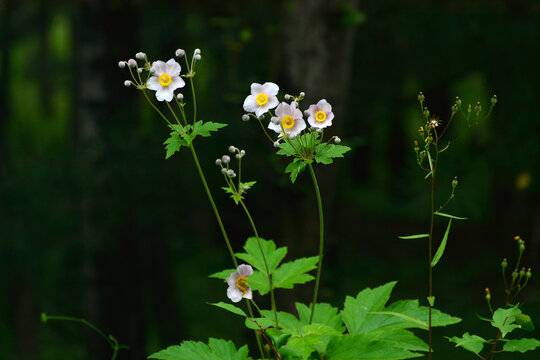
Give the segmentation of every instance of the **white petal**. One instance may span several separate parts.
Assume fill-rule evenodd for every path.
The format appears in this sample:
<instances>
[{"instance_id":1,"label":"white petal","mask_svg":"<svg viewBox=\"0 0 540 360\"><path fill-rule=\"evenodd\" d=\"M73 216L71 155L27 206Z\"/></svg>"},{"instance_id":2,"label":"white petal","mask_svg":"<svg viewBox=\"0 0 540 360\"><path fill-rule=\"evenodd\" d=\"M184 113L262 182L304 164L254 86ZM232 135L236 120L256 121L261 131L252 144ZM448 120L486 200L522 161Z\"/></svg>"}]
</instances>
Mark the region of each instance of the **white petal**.
<instances>
[{"instance_id":1,"label":"white petal","mask_svg":"<svg viewBox=\"0 0 540 360\"><path fill-rule=\"evenodd\" d=\"M243 298L250 299L252 299L253 298L252 293L252 291L250 287L248 287L245 294L243 294Z\"/></svg>"},{"instance_id":2,"label":"white petal","mask_svg":"<svg viewBox=\"0 0 540 360\"><path fill-rule=\"evenodd\" d=\"M330 112L325 115L327 115L326 120L327 121L331 122L332 121L334 117L334 113L332 112Z\"/></svg>"},{"instance_id":3,"label":"white petal","mask_svg":"<svg viewBox=\"0 0 540 360\"><path fill-rule=\"evenodd\" d=\"M306 126L305 122L301 119L296 120L296 119L294 127L288 131L286 130L289 135L292 135L297 136L300 132L306 128Z\"/></svg>"},{"instance_id":4,"label":"white petal","mask_svg":"<svg viewBox=\"0 0 540 360\"><path fill-rule=\"evenodd\" d=\"M241 301L243 294L238 288L234 287L229 287L227 290L227 295L231 301L236 302L234 303Z\"/></svg>"},{"instance_id":5,"label":"white petal","mask_svg":"<svg viewBox=\"0 0 540 360\"><path fill-rule=\"evenodd\" d=\"M332 111L332 107L325 99L321 99L317 104L320 110L326 113L330 112Z\"/></svg>"},{"instance_id":6,"label":"white petal","mask_svg":"<svg viewBox=\"0 0 540 360\"><path fill-rule=\"evenodd\" d=\"M256 110L255 111L255 115L258 117L262 116L262 115L268 111L268 108L265 106L258 106Z\"/></svg>"},{"instance_id":7,"label":"white petal","mask_svg":"<svg viewBox=\"0 0 540 360\"><path fill-rule=\"evenodd\" d=\"M311 127L318 128L320 128L320 124L321 123L317 124L318 123L315 119L315 117L314 115L310 115L307 120Z\"/></svg>"},{"instance_id":8,"label":"white petal","mask_svg":"<svg viewBox=\"0 0 540 360\"><path fill-rule=\"evenodd\" d=\"M179 64L173 59L172 58L166 62L166 71L169 75L173 76L177 76L180 74L181 68Z\"/></svg>"},{"instance_id":9,"label":"white petal","mask_svg":"<svg viewBox=\"0 0 540 360\"><path fill-rule=\"evenodd\" d=\"M266 94L266 95L270 97L271 95L274 96L279 92L279 86L276 84L272 82L265 82L262 86L263 90L262 92Z\"/></svg>"},{"instance_id":10,"label":"white petal","mask_svg":"<svg viewBox=\"0 0 540 360\"><path fill-rule=\"evenodd\" d=\"M255 95L255 96L261 93L263 89L263 85L262 85L258 83L252 83L250 87L251 95Z\"/></svg>"},{"instance_id":11,"label":"white petal","mask_svg":"<svg viewBox=\"0 0 540 360\"><path fill-rule=\"evenodd\" d=\"M301 111L300 110L295 108L292 112L291 117L292 115L294 119L295 117L295 120L301 120L303 119L303 115Z\"/></svg>"},{"instance_id":12,"label":"white petal","mask_svg":"<svg viewBox=\"0 0 540 360\"><path fill-rule=\"evenodd\" d=\"M147 83L147 85L148 89L156 91L162 88L162 87L159 83L159 81L158 76L153 76L151 77L150 77Z\"/></svg>"},{"instance_id":13,"label":"white petal","mask_svg":"<svg viewBox=\"0 0 540 360\"><path fill-rule=\"evenodd\" d=\"M174 95L172 90L171 90L167 87L162 87L162 89L156 91L156 97L158 101L164 101L170 102L173 98Z\"/></svg>"},{"instance_id":14,"label":"white petal","mask_svg":"<svg viewBox=\"0 0 540 360\"><path fill-rule=\"evenodd\" d=\"M183 79L179 76L173 76L172 79L171 83L169 86L169 88L173 91L179 88L181 88L185 86L185 83Z\"/></svg>"},{"instance_id":15,"label":"white petal","mask_svg":"<svg viewBox=\"0 0 540 360\"><path fill-rule=\"evenodd\" d=\"M237 269L239 275L242 276L247 277L253 274L253 269L250 265L244 264L240 265L239 265Z\"/></svg>"},{"instance_id":16,"label":"white petal","mask_svg":"<svg viewBox=\"0 0 540 360\"><path fill-rule=\"evenodd\" d=\"M249 112L255 112L255 111L258 107L258 105L256 101L256 96L254 95L249 95L245 100L243 104L243 107L244 111Z\"/></svg>"},{"instance_id":17,"label":"white petal","mask_svg":"<svg viewBox=\"0 0 540 360\"><path fill-rule=\"evenodd\" d=\"M238 272L233 272L226 280L229 286L236 286L236 282L239 276Z\"/></svg>"},{"instance_id":18,"label":"white petal","mask_svg":"<svg viewBox=\"0 0 540 360\"><path fill-rule=\"evenodd\" d=\"M272 123L274 122L270 122L268 126L268 128L274 131L279 134L283 133L281 127L280 122L277 124Z\"/></svg>"},{"instance_id":19,"label":"white petal","mask_svg":"<svg viewBox=\"0 0 540 360\"><path fill-rule=\"evenodd\" d=\"M279 101L277 97L275 96L269 96L269 98L267 104L264 105L268 107L268 109L272 109L279 105Z\"/></svg>"},{"instance_id":20,"label":"white petal","mask_svg":"<svg viewBox=\"0 0 540 360\"><path fill-rule=\"evenodd\" d=\"M310 105L309 109L308 110L309 114L312 116L314 116L319 109L320 108L316 105Z\"/></svg>"},{"instance_id":21,"label":"white petal","mask_svg":"<svg viewBox=\"0 0 540 360\"><path fill-rule=\"evenodd\" d=\"M162 61L158 60L153 62L150 71L158 76L165 72L166 70L166 64Z\"/></svg>"},{"instance_id":22,"label":"white petal","mask_svg":"<svg viewBox=\"0 0 540 360\"><path fill-rule=\"evenodd\" d=\"M283 102L279 104L276 109L276 116L280 119L285 115L286 115L285 111L285 107L288 106L286 103Z\"/></svg>"}]
</instances>

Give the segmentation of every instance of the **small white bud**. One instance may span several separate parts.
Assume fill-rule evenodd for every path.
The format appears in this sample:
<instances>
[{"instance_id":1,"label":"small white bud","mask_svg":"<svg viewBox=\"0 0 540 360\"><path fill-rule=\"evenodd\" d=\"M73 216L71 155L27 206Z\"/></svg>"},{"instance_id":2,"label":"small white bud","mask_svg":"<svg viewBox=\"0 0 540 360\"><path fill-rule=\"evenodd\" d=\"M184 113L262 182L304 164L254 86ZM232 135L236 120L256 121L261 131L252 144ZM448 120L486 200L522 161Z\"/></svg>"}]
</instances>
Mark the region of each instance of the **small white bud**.
<instances>
[{"instance_id":1,"label":"small white bud","mask_svg":"<svg viewBox=\"0 0 540 360\"><path fill-rule=\"evenodd\" d=\"M219 166L223 163L222 162L221 159L216 159L215 162L216 165Z\"/></svg>"},{"instance_id":2,"label":"small white bud","mask_svg":"<svg viewBox=\"0 0 540 360\"><path fill-rule=\"evenodd\" d=\"M194 51L194 55L199 55L201 52L202 51L198 48L197 47Z\"/></svg>"},{"instance_id":3,"label":"small white bud","mask_svg":"<svg viewBox=\"0 0 540 360\"><path fill-rule=\"evenodd\" d=\"M334 140L335 143L338 144L342 141L341 140L340 138L336 136Z\"/></svg>"},{"instance_id":4,"label":"small white bud","mask_svg":"<svg viewBox=\"0 0 540 360\"><path fill-rule=\"evenodd\" d=\"M243 188L244 191L247 191L249 189L248 185L244 185Z\"/></svg>"},{"instance_id":5,"label":"small white bud","mask_svg":"<svg viewBox=\"0 0 540 360\"><path fill-rule=\"evenodd\" d=\"M227 155L223 155L221 159L224 164L226 164L230 162L230 157Z\"/></svg>"},{"instance_id":6,"label":"small white bud","mask_svg":"<svg viewBox=\"0 0 540 360\"><path fill-rule=\"evenodd\" d=\"M142 52L139 52L135 55L136 59L142 60L146 59L146 54Z\"/></svg>"},{"instance_id":7,"label":"small white bud","mask_svg":"<svg viewBox=\"0 0 540 360\"><path fill-rule=\"evenodd\" d=\"M119 61L118 63L118 67L121 68L125 68L126 64L126 62L124 61Z\"/></svg>"},{"instance_id":8,"label":"small white bud","mask_svg":"<svg viewBox=\"0 0 540 360\"><path fill-rule=\"evenodd\" d=\"M193 56L194 60L196 60L197 61L202 59L200 58L202 58L200 54L197 54Z\"/></svg>"},{"instance_id":9,"label":"small white bud","mask_svg":"<svg viewBox=\"0 0 540 360\"><path fill-rule=\"evenodd\" d=\"M241 150L240 153L241 156L244 156L246 152L243 150Z\"/></svg>"},{"instance_id":10,"label":"small white bud","mask_svg":"<svg viewBox=\"0 0 540 360\"><path fill-rule=\"evenodd\" d=\"M286 100L290 100L291 96L292 95L286 94L284 96L285 101Z\"/></svg>"},{"instance_id":11,"label":"small white bud","mask_svg":"<svg viewBox=\"0 0 540 360\"><path fill-rule=\"evenodd\" d=\"M227 169L226 168L222 168L221 172L222 170L222 173L226 174L227 173Z\"/></svg>"},{"instance_id":12,"label":"small white bud","mask_svg":"<svg viewBox=\"0 0 540 360\"><path fill-rule=\"evenodd\" d=\"M178 57L183 57L185 55L185 51L182 49L177 49L175 52L175 56Z\"/></svg>"},{"instance_id":13,"label":"small white bud","mask_svg":"<svg viewBox=\"0 0 540 360\"><path fill-rule=\"evenodd\" d=\"M279 118L277 117L271 117L271 119L272 123L277 124L275 125L279 124Z\"/></svg>"},{"instance_id":14,"label":"small white bud","mask_svg":"<svg viewBox=\"0 0 540 360\"><path fill-rule=\"evenodd\" d=\"M299 96L301 97L305 97L305 92L300 92Z\"/></svg>"},{"instance_id":15,"label":"small white bud","mask_svg":"<svg viewBox=\"0 0 540 360\"><path fill-rule=\"evenodd\" d=\"M310 116L309 110L305 110L304 113L305 116L308 117Z\"/></svg>"},{"instance_id":16,"label":"small white bud","mask_svg":"<svg viewBox=\"0 0 540 360\"><path fill-rule=\"evenodd\" d=\"M290 135L290 139L293 140L296 138L296 135Z\"/></svg>"},{"instance_id":17,"label":"small white bud","mask_svg":"<svg viewBox=\"0 0 540 360\"><path fill-rule=\"evenodd\" d=\"M142 73L143 69L142 68L138 68L137 70L139 74Z\"/></svg>"},{"instance_id":18,"label":"small white bud","mask_svg":"<svg viewBox=\"0 0 540 360\"><path fill-rule=\"evenodd\" d=\"M274 147L279 148L280 146L280 145L279 141L276 141L273 143Z\"/></svg>"},{"instance_id":19,"label":"small white bud","mask_svg":"<svg viewBox=\"0 0 540 360\"><path fill-rule=\"evenodd\" d=\"M235 174L233 170L232 169L228 169L230 170L227 170L227 174L229 177L233 177Z\"/></svg>"},{"instance_id":20,"label":"small white bud","mask_svg":"<svg viewBox=\"0 0 540 360\"><path fill-rule=\"evenodd\" d=\"M137 62L133 59L129 59L127 63L128 66L132 68L137 66Z\"/></svg>"},{"instance_id":21,"label":"small white bud","mask_svg":"<svg viewBox=\"0 0 540 360\"><path fill-rule=\"evenodd\" d=\"M184 97L182 93L178 93L176 96L178 100L182 101Z\"/></svg>"},{"instance_id":22,"label":"small white bud","mask_svg":"<svg viewBox=\"0 0 540 360\"><path fill-rule=\"evenodd\" d=\"M245 114L243 115L242 116L242 120L245 121L249 121L249 115Z\"/></svg>"},{"instance_id":23,"label":"small white bud","mask_svg":"<svg viewBox=\"0 0 540 360\"><path fill-rule=\"evenodd\" d=\"M127 80L124 82L124 86L128 87L133 83L131 81Z\"/></svg>"},{"instance_id":24,"label":"small white bud","mask_svg":"<svg viewBox=\"0 0 540 360\"><path fill-rule=\"evenodd\" d=\"M232 145L228 147L228 151L231 153L234 153L236 148Z\"/></svg>"},{"instance_id":25,"label":"small white bud","mask_svg":"<svg viewBox=\"0 0 540 360\"><path fill-rule=\"evenodd\" d=\"M295 108L297 108L298 104L296 101L292 101L291 103L291 107L292 106Z\"/></svg>"},{"instance_id":26,"label":"small white bud","mask_svg":"<svg viewBox=\"0 0 540 360\"><path fill-rule=\"evenodd\" d=\"M235 157L235 158L239 160L241 157L241 155L240 154L236 154Z\"/></svg>"}]
</instances>

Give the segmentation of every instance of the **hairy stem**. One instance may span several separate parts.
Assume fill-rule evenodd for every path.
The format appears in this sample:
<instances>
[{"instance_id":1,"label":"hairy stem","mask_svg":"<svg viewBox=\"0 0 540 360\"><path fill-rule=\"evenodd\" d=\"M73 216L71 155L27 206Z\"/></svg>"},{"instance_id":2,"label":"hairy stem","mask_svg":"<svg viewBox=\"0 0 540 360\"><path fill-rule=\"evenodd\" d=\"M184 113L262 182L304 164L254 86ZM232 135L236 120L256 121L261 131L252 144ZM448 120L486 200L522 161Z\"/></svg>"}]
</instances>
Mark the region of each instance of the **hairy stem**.
<instances>
[{"instance_id":1,"label":"hairy stem","mask_svg":"<svg viewBox=\"0 0 540 360\"><path fill-rule=\"evenodd\" d=\"M274 313L275 318L276 328L279 328L277 309L275 300L273 284L272 277L269 270L268 263L261 244L259 235L253 220L244 202L240 199L240 204L241 204L251 225L257 241L264 263L270 290L271 298L271 306Z\"/></svg>"},{"instance_id":2,"label":"hairy stem","mask_svg":"<svg viewBox=\"0 0 540 360\"><path fill-rule=\"evenodd\" d=\"M319 255L317 271L314 291L311 312L310 317L309 324L311 324L313 319L317 299L320 280L321 275L323 254L324 244L324 223L322 203L321 197L317 180L311 163L308 163L308 166L313 182L317 199L319 216L319 223L320 227L319 232L320 237L319 240Z\"/></svg>"}]
</instances>

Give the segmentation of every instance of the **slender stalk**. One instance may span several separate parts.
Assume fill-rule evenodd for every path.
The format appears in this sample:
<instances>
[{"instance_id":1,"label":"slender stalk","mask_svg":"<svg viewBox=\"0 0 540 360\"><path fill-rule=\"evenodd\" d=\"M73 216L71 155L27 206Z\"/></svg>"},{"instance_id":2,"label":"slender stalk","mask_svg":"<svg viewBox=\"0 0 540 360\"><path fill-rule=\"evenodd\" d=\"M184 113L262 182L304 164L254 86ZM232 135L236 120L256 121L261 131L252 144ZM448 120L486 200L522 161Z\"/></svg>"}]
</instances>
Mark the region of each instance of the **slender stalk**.
<instances>
[{"instance_id":1,"label":"slender stalk","mask_svg":"<svg viewBox=\"0 0 540 360\"><path fill-rule=\"evenodd\" d=\"M431 212L430 222L429 241L428 249L429 271L429 297L432 298L433 294L433 269L432 262L433 240L434 218L435 211L434 204L435 187L436 171L438 161L438 157L439 153L437 145L435 144L436 155L434 161L432 165L431 174L431 194L430 198ZM428 321L428 326L429 338L428 342L429 348L428 358L431 360L432 358L432 306L431 301L428 301L429 316Z\"/></svg>"},{"instance_id":2,"label":"slender stalk","mask_svg":"<svg viewBox=\"0 0 540 360\"><path fill-rule=\"evenodd\" d=\"M313 182L317 199L319 216L319 223L320 227L319 232L320 237L319 240L319 255L317 271L312 306L309 323L310 324L312 323L317 299L320 280L321 275L323 254L324 244L324 223L322 203L321 197L317 180L311 163L308 163L308 166Z\"/></svg>"},{"instance_id":3,"label":"slender stalk","mask_svg":"<svg viewBox=\"0 0 540 360\"><path fill-rule=\"evenodd\" d=\"M274 313L275 318L276 328L279 328L277 309L275 300L272 276L270 273L267 261L261 244L259 235L253 220L244 202L240 199L240 203L245 212L252 227L254 233L256 237L257 241L264 263L270 290L271 298L271 303L272 309Z\"/></svg>"}]
</instances>

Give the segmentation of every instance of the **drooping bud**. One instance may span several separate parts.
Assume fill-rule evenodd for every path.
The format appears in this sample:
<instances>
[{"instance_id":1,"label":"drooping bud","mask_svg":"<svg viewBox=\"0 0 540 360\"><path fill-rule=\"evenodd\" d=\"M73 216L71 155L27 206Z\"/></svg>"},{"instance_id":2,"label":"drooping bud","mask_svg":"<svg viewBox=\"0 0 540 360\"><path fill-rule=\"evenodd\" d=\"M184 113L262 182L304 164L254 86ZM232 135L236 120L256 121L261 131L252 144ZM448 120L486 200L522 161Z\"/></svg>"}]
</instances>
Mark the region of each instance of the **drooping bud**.
<instances>
[{"instance_id":1,"label":"drooping bud","mask_svg":"<svg viewBox=\"0 0 540 360\"><path fill-rule=\"evenodd\" d=\"M175 52L175 56L178 57L183 57L185 55L185 51L182 49L177 49Z\"/></svg>"},{"instance_id":2,"label":"drooping bud","mask_svg":"<svg viewBox=\"0 0 540 360\"><path fill-rule=\"evenodd\" d=\"M180 101L182 101L184 97L182 93L178 93L176 96L176 98Z\"/></svg>"},{"instance_id":3,"label":"drooping bud","mask_svg":"<svg viewBox=\"0 0 540 360\"><path fill-rule=\"evenodd\" d=\"M276 140L273 144L275 148L279 148L280 147L280 143L277 141Z\"/></svg>"},{"instance_id":4,"label":"drooping bud","mask_svg":"<svg viewBox=\"0 0 540 360\"><path fill-rule=\"evenodd\" d=\"M216 165L218 166L222 165L222 160L220 159L216 159L215 162Z\"/></svg>"},{"instance_id":5,"label":"drooping bud","mask_svg":"<svg viewBox=\"0 0 540 360\"><path fill-rule=\"evenodd\" d=\"M142 52L139 52L135 55L136 59L142 60L145 60L146 58L146 54Z\"/></svg>"},{"instance_id":6,"label":"drooping bud","mask_svg":"<svg viewBox=\"0 0 540 360\"><path fill-rule=\"evenodd\" d=\"M138 68L137 71L140 75L143 71L143 68Z\"/></svg>"},{"instance_id":7,"label":"drooping bud","mask_svg":"<svg viewBox=\"0 0 540 360\"><path fill-rule=\"evenodd\" d=\"M124 83L124 86L128 87L133 83L129 80L126 80Z\"/></svg>"},{"instance_id":8,"label":"drooping bud","mask_svg":"<svg viewBox=\"0 0 540 360\"><path fill-rule=\"evenodd\" d=\"M202 59L201 55L199 54L197 54L193 56L194 60L198 61Z\"/></svg>"},{"instance_id":9,"label":"drooping bud","mask_svg":"<svg viewBox=\"0 0 540 360\"><path fill-rule=\"evenodd\" d=\"M232 145L228 147L228 151L231 153L234 153L236 148Z\"/></svg>"},{"instance_id":10,"label":"drooping bud","mask_svg":"<svg viewBox=\"0 0 540 360\"><path fill-rule=\"evenodd\" d=\"M240 155L243 156L246 154L245 150L240 150Z\"/></svg>"},{"instance_id":11,"label":"drooping bud","mask_svg":"<svg viewBox=\"0 0 540 360\"><path fill-rule=\"evenodd\" d=\"M118 63L118 67L121 68L125 68L126 64L126 62L124 61L119 61Z\"/></svg>"},{"instance_id":12,"label":"drooping bud","mask_svg":"<svg viewBox=\"0 0 540 360\"><path fill-rule=\"evenodd\" d=\"M245 121L249 121L249 115L245 114L242 115L242 120Z\"/></svg>"},{"instance_id":13,"label":"drooping bud","mask_svg":"<svg viewBox=\"0 0 540 360\"><path fill-rule=\"evenodd\" d=\"M221 159L224 164L228 164L230 161L230 157L227 155L223 155Z\"/></svg>"},{"instance_id":14,"label":"drooping bud","mask_svg":"<svg viewBox=\"0 0 540 360\"><path fill-rule=\"evenodd\" d=\"M291 96L292 95L286 94L284 96L285 101L286 100L290 100Z\"/></svg>"},{"instance_id":15,"label":"drooping bud","mask_svg":"<svg viewBox=\"0 0 540 360\"><path fill-rule=\"evenodd\" d=\"M197 47L194 51L194 55L199 55L201 52L202 51L198 48Z\"/></svg>"},{"instance_id":16,"label":"drooping bud","mask_svg":"<svg viewBox=\"0 0 540 360\"><path fill-rule=\"evenodd\" d=\"M301 91L303 92L300 92L299 96L301 97L305 97L305 92Z\"/></svg>"},{"instance_id":17,"label":"drooping bud","mask_svg":"<svg viewBox=\"0 0 540 360\"><path fill-rule=\"evenodd\" d=\"M341 140L340 138L336 136L334 140L335 143L338 144L342 141Z\"/></svg>"},{"instance_id":18,"label":"drooping bud","mask_svg":"<svg viewBox=\"0 0 540 360\"><path fill-rule=\"evenodd\" d=\"M136 60L132 59L129 59L127 63L128 66L132 68L136 67L137 65Z\"/></svg>"}]
</instances>

